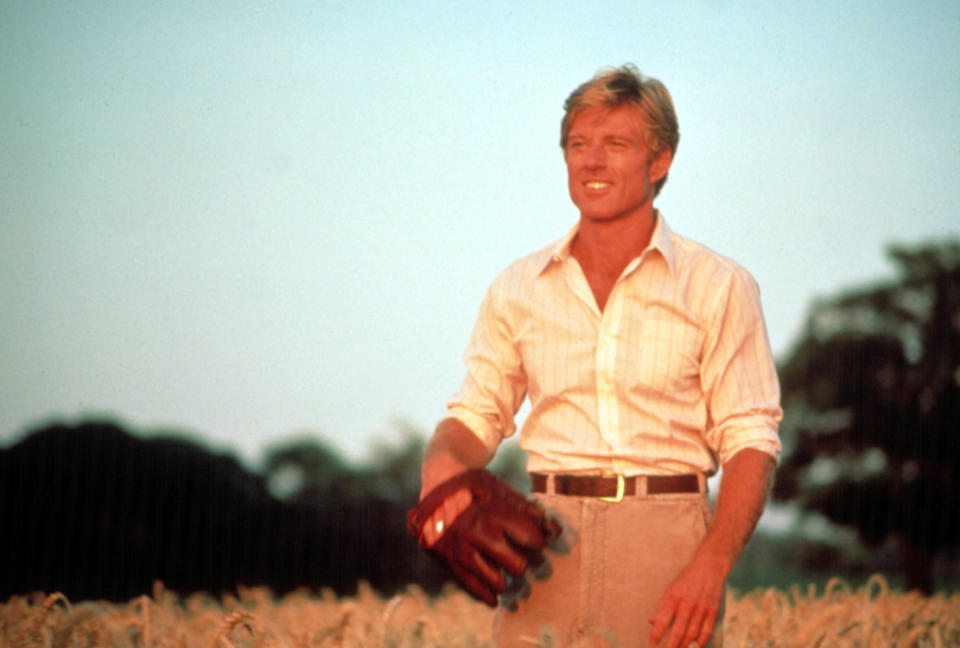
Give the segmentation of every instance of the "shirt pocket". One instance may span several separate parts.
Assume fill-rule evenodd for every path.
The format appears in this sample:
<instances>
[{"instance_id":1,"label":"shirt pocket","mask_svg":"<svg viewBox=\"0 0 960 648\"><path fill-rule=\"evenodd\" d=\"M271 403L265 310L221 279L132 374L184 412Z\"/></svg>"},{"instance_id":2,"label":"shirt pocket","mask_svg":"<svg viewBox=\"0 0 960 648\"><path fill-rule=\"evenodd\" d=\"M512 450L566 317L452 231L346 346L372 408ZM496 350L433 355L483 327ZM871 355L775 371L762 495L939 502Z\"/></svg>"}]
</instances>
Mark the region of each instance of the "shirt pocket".
<instances>
[{"instance_id":1,"label":"shirt pocket","mask_svg":"<svg viewBox=\"0 0 960 648\"><path fill-rule=\"evenodd\" d=\"M665 398L680 397L684 395L698 397L700 393L700 369L704 336L699 326L678 317L670 319L646 316L635 322L633 334L627 336L629 351L625 359L624 374L631 391L652 392Z\"/></svg>"}]
</instances>

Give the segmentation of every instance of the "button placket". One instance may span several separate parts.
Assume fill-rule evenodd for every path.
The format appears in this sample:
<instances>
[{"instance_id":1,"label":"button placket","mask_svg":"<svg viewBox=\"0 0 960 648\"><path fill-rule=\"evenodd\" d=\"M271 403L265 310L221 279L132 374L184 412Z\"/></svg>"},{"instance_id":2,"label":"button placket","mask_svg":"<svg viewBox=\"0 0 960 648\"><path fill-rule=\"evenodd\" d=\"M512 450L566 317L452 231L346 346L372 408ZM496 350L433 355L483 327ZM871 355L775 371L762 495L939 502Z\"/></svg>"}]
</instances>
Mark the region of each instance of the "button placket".
<instances>
[{"instance_id":1,"label":"button placket","mask_svg":"<svg viewBox=\"0 0 960 648\"><path fill-rule=\"evenodd\" d=\"M602 315L598 333L596 357L596 370L598 413L598 420L602 437L617 451L621 450L619 411L616 388L617 341L622 311L622 293L619 280L614 286Z\"/></svg>"}]
</instances>

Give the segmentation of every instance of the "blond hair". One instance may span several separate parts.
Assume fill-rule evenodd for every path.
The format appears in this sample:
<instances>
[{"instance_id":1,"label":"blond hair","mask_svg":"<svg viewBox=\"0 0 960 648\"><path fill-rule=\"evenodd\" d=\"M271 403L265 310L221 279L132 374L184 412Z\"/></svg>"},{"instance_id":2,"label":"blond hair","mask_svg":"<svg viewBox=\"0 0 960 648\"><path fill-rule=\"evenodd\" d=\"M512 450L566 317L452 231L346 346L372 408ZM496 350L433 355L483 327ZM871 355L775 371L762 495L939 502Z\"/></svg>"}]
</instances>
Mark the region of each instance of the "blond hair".
<instances>
[{"instance_id":1,"label":"blond hair","mask_svg":"<svg viewBox=\"0 0 960 648\"><path fill-rule=\"evenodd\" d=\"M675 155L679 140L679 129L672 98L663 83L656 79L642 75L634 65L626 64L618 68L603 68L590 80L582 84L571 93L564 103L564 116L561 123L561 148L565 149L570 129L575 118L582 111L596 108L612 110L622 105L630 105L635 107L644 131L645 142L653 158L666 148L670 150L671 156ZM655 186L655 194L659 193L667 178L666 174Z\"/></svg>"}]
</instances>

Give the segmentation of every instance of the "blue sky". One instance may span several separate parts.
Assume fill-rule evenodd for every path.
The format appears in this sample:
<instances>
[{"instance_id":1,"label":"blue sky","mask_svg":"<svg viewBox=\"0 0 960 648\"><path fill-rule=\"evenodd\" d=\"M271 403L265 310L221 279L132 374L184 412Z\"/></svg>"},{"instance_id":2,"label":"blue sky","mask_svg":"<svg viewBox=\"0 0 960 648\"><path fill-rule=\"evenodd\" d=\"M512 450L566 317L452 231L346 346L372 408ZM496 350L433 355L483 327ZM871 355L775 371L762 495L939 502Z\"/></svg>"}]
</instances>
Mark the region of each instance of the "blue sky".
<instances>
[{"instance_id":1,"label":"blue sky","mask_svg":"<svg viewBox=\"0 0 960 648\"><path fill-rule=\"evenodd\" d=\"M800 3L734 2L647 3L365 2L55 2L0 2L0 341L0 442L46 420L109 413L136 427L183 427L253 460L264 446L301 432L315 433L359 458L374 439L393 440L401 422L429 430L462 376L461 355L486 286L506 263L561 236L575 221L557 141L564 97L599 68L631 61L669 86L679 114L682 141L659 205L674 229L742 262L759 282L774 351L782 354L798 333L810 298L890 275L883 247L960 234L960 6L954 2Z\"/></svg>"}]
</instances>

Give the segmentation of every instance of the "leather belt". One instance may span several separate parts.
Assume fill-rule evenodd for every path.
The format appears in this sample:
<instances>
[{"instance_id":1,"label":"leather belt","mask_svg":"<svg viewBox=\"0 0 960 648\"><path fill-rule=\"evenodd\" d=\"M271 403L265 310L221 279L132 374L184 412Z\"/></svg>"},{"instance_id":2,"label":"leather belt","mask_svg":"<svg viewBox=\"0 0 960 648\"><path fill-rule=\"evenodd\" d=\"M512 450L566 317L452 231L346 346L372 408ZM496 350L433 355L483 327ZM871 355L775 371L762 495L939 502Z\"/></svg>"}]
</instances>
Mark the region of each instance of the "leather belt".
<instances>
[{"instance_id":1,"label":"leather belt","mask_svg":"<svg viewBox=\"0 0 960 648\"><path fill-rule=\"evenodd\" d=\"M648 494L697 493L701 491L701 481L697 474L664 475L611 476L556 474L553 477L554 486L552 491L556 494L587 497L597 497L617 502L624 497L640 494ZM548 491L548 475L543 473L530 473L533 492L544 493Z\"/></svg>"}]
</instances>

